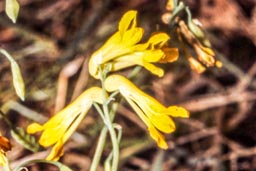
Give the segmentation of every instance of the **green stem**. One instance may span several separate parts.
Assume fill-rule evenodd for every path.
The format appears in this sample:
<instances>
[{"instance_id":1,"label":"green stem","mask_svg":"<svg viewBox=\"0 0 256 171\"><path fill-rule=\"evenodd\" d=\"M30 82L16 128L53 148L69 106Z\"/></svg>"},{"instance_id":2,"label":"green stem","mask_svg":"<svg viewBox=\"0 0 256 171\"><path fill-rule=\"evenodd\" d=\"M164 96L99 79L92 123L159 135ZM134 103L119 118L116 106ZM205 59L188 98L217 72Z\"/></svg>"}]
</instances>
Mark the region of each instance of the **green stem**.
<instances>
[{"instance_id":1,"label":"green stem","mask_svg":"<svg viewBox=\"0 0 256 171\"><path fill-rule=\"evenodd\" d=\"M112 171L117 171L118 167L119 155L119 145L115 130L114 131L113 123L112 123L108 109L108 105L106 104L103 105L103 110L105 114L106 124L107 127L109 131L111 140L112 142L113 154L112 167Z\"/></svg>"},{"instance_id":2,"label":"green stem","mask_svg":"<svg viewBox=\"0 0 256 171\"><path fill-rule=\"evenodd\" d=\"M104 147L107 135L108 130L106 126L105 125L101 131L98 142L95 153L93 159L90 169L90 171L96 171L101 157Z\"/></svg>"},{"instance_id":3,"label":"green stem","mask_svg":"<svg viewBox=\"0 0 256 171\"><path fill-rule=\"evenodd\" d=\"M108 97L107 94L106 90L104 86L104 82L108 72L107 70L103 71L102 72L102 68L99 68L101 77L100 80L101 80L103 99L103 106L102 104L103 112L101 109L98 105L94 104L94 106L101 116L103 120L105 125L101 132L98 142L91 166L90 171L96 171L102 154L104 147L107 135L107 132L109 132L112 143L113 156L112 161L112 166L108 165L109 170L116 171L117 171L118 167L119 157L119 143L113 124L114 114L114 110L109 111L109 104L114 98L114 97L118 92L113 93L113 94ZM114 105L113 108L116 108L116 105Z\"/></svg>"},{"instance_id":4,"label":"green stem","mask_svg":"<svg viewBox=\"0 0 256 171\"><path fill-rule=\"evenodd\" d=\"M113 150L112 150L105 162L104 165L104 167L105 171L110 171L111 170L110 167L110 162L113 156ZM114 128L116 129L118 133L117 137L118 141L118 145L120 142L122 134L122 130L121 126L117 124L113 124Z\"/></svg>"},{"instance_id":5,"label":"green stem","mask_svg":"<svg viewBox=\"0 0 256 171\"><path fill-rule=\"evenodd\" d=\"M185 6L183 2L180 2L177 6L177 2L174 2L174 7L173 11L172 16L170 19L169 24L174 24L172 23L176 20L175 19L180 12L184 10Z\"/></svg>"},{"instance_id":6,"label":"green stem","mask_svg":"<svg viewBox=\"0 0 256 171\"><path fill-rule=\"evenodd\" d=\"M119 157L119 146L118 139L116 133L114 129L113 122L113 116L111 116L111 114L109 110L109 102L112 100L107 97L107 93L104 84L104 82L108 74L108 67L106 67L105 70L102 70L102 68L99 69L101 73L101 79L100 77L102 87L103 99L104 97L103 102L104 100L103 106L104 120L105 124L108 129L112 143L113 156L111 170L113 171L117 171L118 167ZM114 98L112 97L110 96L110 98Z\"/></svg>"},{"instance_id":7,"label":"green stem","mask_svg":"<svg viewBox=\"0 0 256 171\"><path fill-rule=\"evenodd\" d=\"M100 158L101 158L104 147L105 144L108 131L108 129L106 125L105 125L101 131L98 142L95 153L93 158L92 163L90 167L90 171L96 171L99 164ZM113 103L111 112L110 113L111 122L112 122L114 118L114 114L117 109L118 104L117 103ZM103 112L97 103L95 103L94 106L102 118L105 124L105 116ZM111 94L109 98L114 98L114 96L118 93L114 92L116 93ZM118 143L120 140L120 134L118 137ZM108 157L111 157L111 159L113 155L113 151L112 154ZM110 167L111 166L107 167L110 168ZM109 100L108 103L110 102ZM110 170L112 169L107 169Z\"/></svg>"}]
</instances>

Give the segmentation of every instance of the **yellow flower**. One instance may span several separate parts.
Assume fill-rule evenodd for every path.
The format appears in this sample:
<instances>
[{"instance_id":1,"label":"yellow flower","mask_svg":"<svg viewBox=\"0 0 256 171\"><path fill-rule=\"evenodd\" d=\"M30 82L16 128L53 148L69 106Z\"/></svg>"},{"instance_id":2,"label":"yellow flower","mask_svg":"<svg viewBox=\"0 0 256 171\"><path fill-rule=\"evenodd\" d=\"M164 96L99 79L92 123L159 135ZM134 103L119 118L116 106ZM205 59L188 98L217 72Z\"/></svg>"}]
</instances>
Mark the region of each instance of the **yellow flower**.
<instances>
[{"instance_id":1,"label":"yellow flower","mask_svg":"<svg viewBox=\"0 0 256 171\"><path fill-rule=\"evenodd\" d=\"M161 68L157 67L151 63L158 62L166 57L165 53L162 49L169 39L168 35L164 33L158 33L150 37L148 41L142 44L138 44L142 38L143 34L143 29L136 26L137 24L136 18L137 12L135 11L127 11L122 18L119 23L118 31L109 38L105 44L93 53L89 61L89 74L95 78L99 78L99 67L102 67L104 65L109 64L110 68L109 71L115 71L119 70L136 65L139 65L144 67L155 75L162 76L164 72ZM173 61L177 59L178 55L177 53L173 53L172 60L166 61L168 62Z\"/></svg>"},{"instance_id":2,"label":"yellow flower","mask_svg":"<svg viewBox=\"0 0 256 171\"><path fill-rule=\"evenodd\" d=\"M161 132L166 133L170 133L175 131L175 125L171 117L183 117L185 118L190 117L188 111L181 107L175 106L165 107L159 102L155 99L137 88L134 84L124 77L119 75L114 75L107 77L104 84L107 91L111 92L115 91L119 91L143 121L147 125L149 133L153 139L157 142L158 146L166 150L168 147L163 135Z\"/></svg>"},{"instance_id":3,"label":"yellow flower","mask_svg":"<svg viewBox=\"0 0 256 171\"><path fill-rule=\"evenodd\" d=\"M1 132L0 134L0 166L5 166L7 161L5 160L7 160L6 156L6 152L10 150L11 150L12 147L9 141L6 137L2 136L1 137Z\"/></svg>"},{"instance_id":4,"label":"yellow flower","mask_svg":"<svg viewBox=\"0 0 256 171\"><path fill-rule=\"evenodd\" d=\"M37 124L39 123L34 123L30 124L27 128L27 132L31 134L41 131L43 132L39 140L39 142L42 146L46 147L54 145L50 154L48 155L47 160L58 160L63 154L63 145L75 131L79 124L85 116L90 108L92 106L93 102L102 103L102 91L99 87L94 87L87 90L79 96L76 100L71 103L66 107L60 111L43 125Z\"/></svg>"}]
</instances>

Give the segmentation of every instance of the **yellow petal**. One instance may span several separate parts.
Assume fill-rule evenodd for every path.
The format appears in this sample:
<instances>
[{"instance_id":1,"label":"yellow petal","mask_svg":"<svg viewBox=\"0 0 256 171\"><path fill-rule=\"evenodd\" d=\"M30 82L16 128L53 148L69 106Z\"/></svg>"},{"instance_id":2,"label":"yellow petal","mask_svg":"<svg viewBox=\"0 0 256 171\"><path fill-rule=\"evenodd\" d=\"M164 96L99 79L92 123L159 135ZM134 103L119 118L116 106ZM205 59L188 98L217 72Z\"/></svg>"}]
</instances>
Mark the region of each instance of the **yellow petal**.
<instances>
[{"instance_id":1,"label":"yellow petal","mask_svg":"<svg viewBox=\"0 0 256 171\"><path fill-rule=\"evenodd\" d=\"M63 144L62 140L59 140L54 146L51 151L49 155L47 156L46 160L57 161L58 161L60 157L64 154L63 145Z\"/></svg>"},{"instance_id":2,"label":"yellow petal","mask_svg":"<svg viewBox=\"0 0 256 171\"><path fill-rule=\"evenodd\" d=\"M149 119L138 106L137 104L126 96L124 96L124 97L131 106L133 109L138 115L141 119L146 125L147 126L149 127L150 125L150 121Z\"/></svg>"},{"instance_id":3,"label":"yellow petal","mask_svg":"<svg viewBox=\"0 0 256 171\"><path fill-rule=\"evenodd\" d=\"M141 44L137 44L132 47L131 47L134 52L137 52L138 50L138 52L146 50L149 46L149 44L147 43L139 43Z\"/></svg>"},{"instance_id":4,"label":"yellow petal","mask_svg":"<svg viewBox=\"0 0 256 171\"><path fill-rule=\"evenodd\" d=\"M122 42L124 45L129 47L130 46L137 44L141 39L143 35L143 29L141 28L135 28L131 29L127 31L123 34L122 41Z\"/></svg>"},{"instance_id":5,"label":"yellow petal","mask_svg":"<svg viewBox=\"0 0 256 171\"><path fill-rule=\"evenodd\" d=\"M72 113L68 115L71 117L67 118L62 118L68 121L63 121L63 122L58 124L57 122L54 127L46 128L45 130L42 134L40 138L39 142L42 146L47 147L55 143L57 143L61 140L62 143L64 144L70 137L75 131L87 113L89 109L90 108L84 109L83 108L83 112L79 111L76 115L76 113Z\"/></svg>"},{"instance_id":6,"label":"yellow petal","mask_svg":"<svg viewBox=\"0 0 256 171\"><path fill-rule=\"evenodd\" d=\"M120 44L122 40L122 34L121 36L120 32L117 32L113 34L103 45L104 46L101 46L100 50L104 51L106 53L113 49L116 45Z\"/></svg>"},{"instance_id":7,"label":"yellow petal","mask_svg":"<svg viewBox=\"0 0 256 171\"><path fill-rule=\"evenodd\" d=\"M84 100L83 99L86 99L81 96L87 96L88 98L89 99L94 102L96 102L102 104L103 104L104 100L104 98L106 95L103 96L102 89L98 87L92 87L88 89L84 92L88 95L83 94L80 96L78 97L82 99L81 102L82 102L83 107L88 105L84 103L88 102Z\"/></svg>"},{"instance_id":8,"label":"yellow petal","mask_svg":"<svg viewBox=\"0 0 256 171\"><path fill-rule=\"evenodd\" d=\"M91 55L89 62L89 71L90 75L97 79L99 79L99 69L100 65L101 65L114 59L120 56L127 54L131 52L131 48L128 46L124 44L123 45L122 38L120 32L118 32L116 33L108 39L108 41L100 48Z\"/></svg>"},{"instance_id":9,"label":"yellow petal","mask_svg":"<svg viewBox=\"0 0 256 171\"><path fill-rule=\"evenodd\" d=\"M144 68L145 66L145 69L149 70L151 73L157 75L158 77L162 77L164 74L164 70L158 67L157 67L154 65L150 63L144 62L143 65Z\"/></svg>"},{"instance_id":10,"label":"yellow petal","mask_svg":"<svg viewBox=\"0 0 256 171\"><path fill-rule=\"evenodd\" d=\"M152 73L160 77L162 77L164 73L164 72L161 68L157 67L146 60L152 60L152 61L156 60L156 61L161 59L161 56L163 56L163 52L160 50L154 50L154 52L151 51L137 52L122 56L113 61L113 66L112 71L116 71L125 68L130 67L135 65L139 65L143 67ZM147 56L147 59L143 59L146 58Z\"/></svg>"},{"instance_id":11,"label":"yellow petal","mask_svg":"<svg viewBox=\"0 0 256 171\"><path fill-rule=\"evenodd\" d=\"M176 127L172 119L168 116L164 114L157 114L159 115L153 114L145 113L149 118L149 119L154 126L156 128L162 132L167 133L171 133L175 131Z\"/></svg>"},{"instance_id":12,"label":"yellow petal","mask_svg":"<svg viewBox=\"0 0 256 171\"><path fill-rule=\"evenodd\" d=\"M124 42L128 40L123 40L123 38L119 32L118 32L111 36L111 38L97 51L100 51L102 60L97 62L99 63L97 64L102 64L112 60L122 55L124 55L130 52L131 51L129 46L125 44L126 43Z\"/></svg>"},{"instance_id":13,"label":"yellow petal","mask_svg":"<svg viewBox=\"0 0 256 171\"><path fill-rule=\"evenodd\" d=\"M152 126L151 126L147 128L149 129L148 130L149 132L151 137L156 141L158 146L163 149L167 149L168 147L168 146L165 140L163 135Z\"/></svg>"},{"instance_id":14,"label":"yellow petal","mask_svg":"<svg viewBox=\"0 0 256 171\"><path fill-rule=\"evenodd\" d=\"M4 166L8 163L7 162L6 159L7 161L5 154L3 154L0 150L0 166Z\"/></svg>"},{"instance_id":15,"label":"yellow petal","mask_svg":"<svg viewBox=\"0 0 256 171\"><path fill-rule=\"evenodd\" d=\"M149 71L153 74L157 75L157 76L161 77L165 74L164 73L163 69L160 68L143 59L143 58L145 54L142 52L137 52L137 53L126 55L118 58L117 60L113 61L112 71L116 71L122 69L136 65L142 66L143 67ZM158 57L157 55L156 57Z\"/></svg>"},{"instance_id":16,"label":"yellow petal","mask_svg":"<svg viewBox=\"0 0 256 171\"><path fill-rule=\"evenodd\" d=\"M147 42L142 44L138 44L134 46L133 45L133 50L136 51L143 51L147 49L149 50L153 50L157 48L161 48L164 44L166 44L170 37L165 33L158 33L150 37L148 41Z\"/></svg>"},{"instance_id":17,"label":"yellow petal","mask_svg":"<svg viewBox=\"0 0 256 171\"><path fill-rule=\"evenodd\" d=\"M93 53L91 59L89 60L94 60L94 63L91 63L95 65L94 67L97 67L102 64L115 58L120 55L125 54L129 52L126 46L122 45L122 37L120 33L118 32L117 32L108 39L106 43L95 52ZM90 67L90 62L89 65Z\"/></svg>"},{"instance_id":18,"label":"yellow petal","mask_svg":"<svg viewBox=\"0 0 256 171\"><path fill-rule=\"evenodd\" d=\"M163 51L159 49L155 49L157 50L146 50L142 52L143 54L143 60L145 60L147 62L156 62L160 61L163 56L165 55Z\"/></svg>"},{"instance_id":19,"label":"yellow petal","mask_svg":"<svg viewBox=\"0 0 256 171\"><path fill-rule=\"evenodd\" d=\"M181 107L175 106L170 106L169 108L168 106L169 115L173 117L177 117L188 118L189 116L189 112L185 109Z\"/></svg>"},{"instance_id":20,"label":"yellow petal","mask_svg":"<svg viewBox=\"0 0 256 171\"><path fill-rule=\"evenodd\" d=\"M179 56L178 48L164 48L162 49L165 55L159 62L162 63L169 63L173 62L177 60Z\"/></svg>"},{"instance_id":21,"label":"yellow petal","mask_svg":"<svg viewBox=\"0 0 256 171\"><path fill-rule=\"evenodd\" d=\"M137 11L131 10L127 12L126 12L121 19L119 23L119 30L121 34L122 36L123 34L123 33L129 29L136 27L137 22L136 19Z\"/></svg>"},{"instance_id":22,"label":"yellow petal","mask_svg":"<svg viewBox=\"0 0 256 171\"><path fill-rule=\"evenodd\" d=\"M42 125L35 123L30 124L27 128L27 132L30 134L33 134L40 131L44 130L44 127Z\"/></svg>"},{"instance_id":23,"label":"yellow petal","mask_svg":"<svg viewBox=\"0 0 256 171\"><path fill-rule=\"evenodd\" d=\"M151 119L153 118L150 118L146 117L144 113L141 110L133 101L128 98L125 99L128 101L128 102L132 107L138 115L148 127L148 131L149 131L151 137L157 142L158 146L164 149L167 149L168 147L167 143L165 141L164 137L158 130L154 128L155 124L154 127L151 122L152 122ZM158 124L157 122L156 120L156 124ZM166 130L166 126L164 129ZM161 124L161 123L162 122L158 123Z\"/></svg>"},{"instance_id":24,"label":"yellow petal","mask_svg":"<svg viewBox=\"0 0 256 171\"><path fill-rule=\"evenodd\" d=\"M81 111L81 109L77 108L73 109L72 106L67 106L67 107L60 111L55 115L47 122L44 125L44 130L39 140L39 142L42 146L47 147L52 145L58 141L65 133L76 118L80 113Z\"/></svg>"},{"instance_id":25,"label":"yellow petal","mask_svg":"<svg viewBox=\"0 0 256 171\"><path fill-rule=\"evenodd\" d=\"M167 41L171 38L165 33L158 33L154 35L150 37L150 38L147 43L151 46L154 47L156 46L161 47L165 44L167 43Z\"/></svg>"}]
</instances>

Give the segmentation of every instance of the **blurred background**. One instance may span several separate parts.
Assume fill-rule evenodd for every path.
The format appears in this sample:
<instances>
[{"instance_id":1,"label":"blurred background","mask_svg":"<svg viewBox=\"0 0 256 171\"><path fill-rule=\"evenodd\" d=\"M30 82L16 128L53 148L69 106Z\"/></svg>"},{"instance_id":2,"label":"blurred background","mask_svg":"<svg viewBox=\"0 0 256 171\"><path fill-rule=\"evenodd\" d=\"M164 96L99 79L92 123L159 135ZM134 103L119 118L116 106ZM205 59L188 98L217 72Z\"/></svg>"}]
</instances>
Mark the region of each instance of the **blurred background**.
<instances>
[{"instance_id":1,"label":"blurred background","mask_svg":"<svg viewBox=\"0 0 256 171\"><path fill-rule=\"evenodd\" d=\"M194 18L199 20L210 42L218 60L223 64L222 68L210 67L201 75L192 70L181 49L178 61L164 66L166 73L164 77L160 79L143 70L136 83L140 88L149 93L167 106L172 105L180 105L188 109L192 113L189 119L175 119L177 126L176 132L166 136L170 148L166 150L159 149L149 136L145 126L125 102L120 105L115 122L121 125L123 129L123 134L121 145L120 171L252 171L256 170L256 82L255 78L256 68L256 0L184 0L183 2L189 7ZM54 0L50 1L36 0L19 0L20 10L16 25L9 20L4 12L4 1L0 0L0 47L7 50L16 60L20 65L26 85L26 99L23 103L17 98L12 87L12 78L9 63L6 59L0 57L0 98L1 105L14 125L24 128L30 123L37 120L43 123L57 111L61 109L84 90L99 83L88 76L87 61L91 54L107 40L109 36L117 30L118 22L123 14L130 9L138 10L138 25L144 28L144 42L154 32L164 31L171 34L172 27L163 23L162 16L165 12L166 0L104 0ZM94 110L92 109L72 138L65 146L65 154L60 161L67 165L75 171L85 171L89 169L91 160L95 150L97 138L103 123ZM24 148L11 138L8 126L0 119L0 129L3 135L10 137L14 148L7 154L13 168L26 160L44 157L48 152L32 153ZM58 170L50 165L37 164L29 167L29 171L50 170ZM172 35L169 44L173 47L180 47L176 37ZM106 157L110 150L111 143L107 143L104 156Z\"/></svg>"}]
</instances>

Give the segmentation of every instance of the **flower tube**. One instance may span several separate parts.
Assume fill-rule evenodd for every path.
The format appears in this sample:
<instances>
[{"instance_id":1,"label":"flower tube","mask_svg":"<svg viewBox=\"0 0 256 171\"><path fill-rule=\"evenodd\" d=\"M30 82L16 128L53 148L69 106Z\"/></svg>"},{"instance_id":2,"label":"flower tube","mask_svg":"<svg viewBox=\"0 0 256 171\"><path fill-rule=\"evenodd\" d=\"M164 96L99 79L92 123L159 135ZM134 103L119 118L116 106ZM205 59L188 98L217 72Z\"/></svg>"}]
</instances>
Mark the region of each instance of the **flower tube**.
<instances>
[{"instance_id":1,"label":"flower tube","mask_svg":"<svg viewBox=\"0 0 256 171\"><path fill-rule=\"evenodd\" d=\"M39 140L39 144L45 147L48 147L54 145L50 154L48 155L47 160L58 160L63 154L63 145L70 137L75 131L80 123L83 119L94 102L102 103L102 90L97 87L92 87L83 93L74 101L55 115L44 124L42 125L35 123L30 124L27 128L27 132L31 134L42 131L42 134Z\"/></svg>"},{"instance_id":2,"label":"flower tube","mask_svg":"<svg viewBox=\"0 0 256 171\"><path fill-rule=\"evenodd\" d=\"M185 109L181 107L175 106L165 107L159 102L155 99L142 91L134 85L134 84L124 77L119 75L111 75L106 79L104 84L107 91L111 92L115 91L119 91L135 111L142 120L147 126L151 137L157 142L158 146L164 149L168 148L167 144L162 133L172 133L176 128L174 123L171 117L181 117L185 118L189 117L189 112Z\"/></svg>"}]
</instances>

